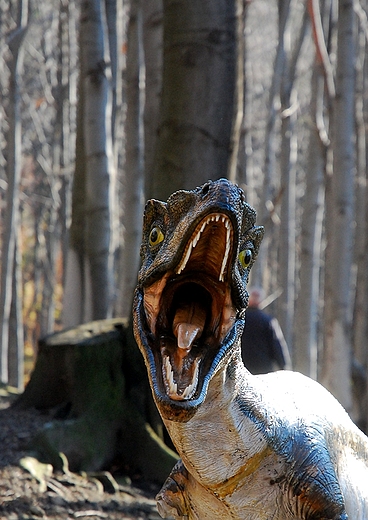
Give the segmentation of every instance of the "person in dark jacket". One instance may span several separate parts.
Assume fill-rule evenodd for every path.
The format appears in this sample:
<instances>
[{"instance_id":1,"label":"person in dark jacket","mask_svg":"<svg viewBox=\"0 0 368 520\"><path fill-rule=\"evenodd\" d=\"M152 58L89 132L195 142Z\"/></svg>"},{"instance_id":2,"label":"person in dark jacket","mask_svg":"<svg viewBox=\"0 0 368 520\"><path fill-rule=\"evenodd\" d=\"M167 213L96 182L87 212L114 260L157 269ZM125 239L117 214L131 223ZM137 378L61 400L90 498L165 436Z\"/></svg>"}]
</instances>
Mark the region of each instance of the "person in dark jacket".
<instances>
[{"instance_id":1,"label":"person in dark jacket","mask_svg":"<svg viewBox=\"0 0 368 520\"><path fill-rule=\"evenodd\" d=\"M291 363L289 351L280 326L277 320L260 309L260 304L262 300L262 290L254 288L250 292L248 308L246 312L245 328L243 333L241 345L243 362L246 368L253 374L261 374L281 369L291 369Z\"/></svg>"}]
</instances>

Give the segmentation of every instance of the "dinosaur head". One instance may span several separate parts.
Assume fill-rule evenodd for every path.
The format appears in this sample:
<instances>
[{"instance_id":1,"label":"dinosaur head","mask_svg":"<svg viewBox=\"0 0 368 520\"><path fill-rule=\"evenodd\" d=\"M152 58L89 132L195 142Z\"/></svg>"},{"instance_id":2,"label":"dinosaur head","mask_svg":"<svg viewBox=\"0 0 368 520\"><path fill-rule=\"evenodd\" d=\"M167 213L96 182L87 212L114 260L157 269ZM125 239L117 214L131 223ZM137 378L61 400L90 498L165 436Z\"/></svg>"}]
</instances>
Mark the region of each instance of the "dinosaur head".
<instances>
[{"instance_id":1,"label":"dinosaur head","mask_svg":"<svg viewBox=\"0 0 368 520\"><path fill-rule=\"evenodd\" d=\"M255 227L256 212L246 203L243 191L225 179L209 182L192 191L176 191L165 203L154 200L147 201L145 210L141 251L142 265L139 273L134 305L134 326L135 336L146 363L151 386L156 403L164 418L182 421L188 420L205 399L209 383L214 374L226 363L235 349L244 326L244 313L247 303L246 281L263 236L263 227Z\"/></svg>"}]
</instances>

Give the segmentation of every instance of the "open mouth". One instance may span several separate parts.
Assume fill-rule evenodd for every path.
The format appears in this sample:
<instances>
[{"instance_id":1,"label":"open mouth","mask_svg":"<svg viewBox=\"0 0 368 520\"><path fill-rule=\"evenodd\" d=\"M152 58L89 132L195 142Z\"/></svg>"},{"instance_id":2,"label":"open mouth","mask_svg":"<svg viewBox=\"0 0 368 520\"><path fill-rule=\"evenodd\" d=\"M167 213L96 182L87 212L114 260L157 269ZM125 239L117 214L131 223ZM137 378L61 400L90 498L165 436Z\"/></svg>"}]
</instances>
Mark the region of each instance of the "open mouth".
<instances>
[{"instance_id":1,"label":"open mouth","mask_svg":"<svg viewBox=\"0 0 368 520\"><path fill-rule=\"evenodd\" d=\"M160 391L174 401L186 401L196 399L201 391L205 375L209 372L224 339L234 324L236 317L236 309L231 299L230 268L233 252L234 230L230 219L225 213L211 213L201 220L195 228L176 267L144 289L144 306L147 325L150 330L149 344L153 354Z\"/></svg>"}]
</instances>

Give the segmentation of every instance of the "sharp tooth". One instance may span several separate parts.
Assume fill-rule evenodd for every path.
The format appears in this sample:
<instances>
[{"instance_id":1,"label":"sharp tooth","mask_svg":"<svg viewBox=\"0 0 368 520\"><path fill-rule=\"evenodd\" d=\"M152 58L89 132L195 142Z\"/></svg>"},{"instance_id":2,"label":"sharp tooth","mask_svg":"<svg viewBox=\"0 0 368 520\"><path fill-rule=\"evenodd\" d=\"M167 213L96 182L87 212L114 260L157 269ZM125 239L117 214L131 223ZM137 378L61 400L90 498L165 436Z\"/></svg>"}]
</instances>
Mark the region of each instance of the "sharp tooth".
<instances>
[{"instance_id":1,"label":"sharp tooth","mask_svg":"<svg viewBox=\"0 0 368 520\"><path fill-rule=\"evenodd\" d=\"M215 219L217 223L219 220L221 215L219 214L217 216L216 214L216 219Z\"/></svg>"},{"instance_id":2,"label":"sharp tooth","mask_svg":"<svg viewBox=\"0 0 368 520\"><path fill-rule=\"evenodd\" d=\"M200 362L199 360L196 364L195 369L194 375L191 384L187 386L181 396L182 399L185 399L190 398L198 383L199 366Z\"/></svg>"},{"instance_id":3,"label":"sharp tooth","mask_svg":"<svg viewBox=\"0 0 368 520\"><path fill-rule=\"evenodd\" d=\"M174 377L170 361L168 356L165 356L165 363L166 377L168 382L169 390L171 394L177 394L177 385L174 381Z\"/></svg>"},{"instance_id":4,"label":"sharp tooth","mask_svg":"<svg viewBox=\"0 0 368 520\"><path fill-rule=\"evenodd\" d=\"M200 360L195 361L195 367L193 376L192 381L184 390L180 396L178 393L178 384L174 382L174 376L170 360L168 356L164 356L163 361L169 394L172 399L179 399L177 400L187 399L191 398L196 388L198 383L199 371Z\"/></svg>"},{"instance_id":5,"label":"sharp tooth","mask_svg":"<svg viewBox=\"0 0 368 520\"><path fill-rule=\"evenodd\" d=\"M224 280L224 273L227 263L227 261L230 249L230 228L226 226L227 231L226 242L226 247L224 256L221 268L219 279L222 283Z\"/></svg>"},{"instance_id":6,"label":"sharp tooth","mask_svg":"<svg viewBox=\"0 0 368 520\"><path fill-rule=\"evenodd\" d=\"M170 387L172 386L174 382L173 379L173 373L170 361L168 356L166 356L165 359L165 364L166 376Z\"/></svg>"},{"instance_id":7,"label":"sharp tooth","mask_svg":"<svg viewBox=\"0 0 368 520\"><path fill-rule=\"evenodd\" d=\"M189 397L193 389L193 384L190 385L186 388L182 394L181 398L185 399Z\"/></svg>"},{"instance_id":8,"label":"sharp tooth","mask_svg":"<svg viewBox=\"0 0 368 520\"><path fill-rule=\"evenodd\" d=\"M201 235L201 231L200 230L194 239L193 242L193 249L196 246L199 240Z\"/></svg>"},{"instance_id":9,"label":"sharp tooth","mask_svg":"<svg viewBox=\"0 0 368 520\"><path fill-rule=\"evenodd\" d=\"M192 250L192 243L190 243L184 258L179 266L177 270L177 274L180 274L184 269L190 257Z\"/></svg>"}]
</instances>

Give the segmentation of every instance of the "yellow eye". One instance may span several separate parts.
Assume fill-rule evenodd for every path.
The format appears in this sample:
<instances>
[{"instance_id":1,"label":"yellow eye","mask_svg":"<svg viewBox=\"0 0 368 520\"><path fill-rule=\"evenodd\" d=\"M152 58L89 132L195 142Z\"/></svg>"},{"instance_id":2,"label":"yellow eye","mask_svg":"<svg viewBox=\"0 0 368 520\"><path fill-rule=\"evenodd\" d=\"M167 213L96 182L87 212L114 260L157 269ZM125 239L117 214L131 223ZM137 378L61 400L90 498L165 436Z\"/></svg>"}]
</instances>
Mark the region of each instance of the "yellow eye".
<instances>
[{"instance_id":1,"label":"yellow eye","mask_svg":"<svg viewBox=\"0 0 368 520\"><path fill-rule=\"evenodd\" d=\"M151 247L154 247L161 243L164 239L164 235L159 227L156 226L152 228L152 229L149 236L149 243Z\"/></svg>"},{"instance_id":2,"label":"yellow eye","mask_svg":"<svg viewBox=\"0 0 368 520\"><path fill-rule=\"evenodd\" d=\"M238 258L240 263L243 268L247 268L250 264L252 259L252 252L250 249L246 249L244 250L243 250L239 253Z\"/></svg>"}]
</instances>

